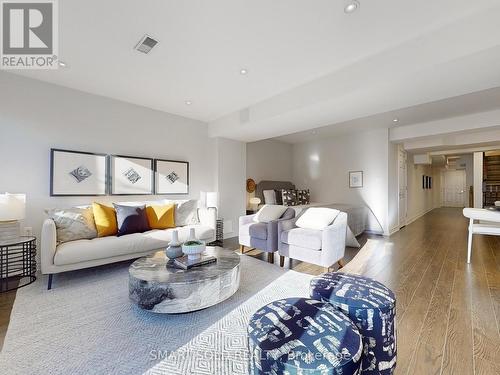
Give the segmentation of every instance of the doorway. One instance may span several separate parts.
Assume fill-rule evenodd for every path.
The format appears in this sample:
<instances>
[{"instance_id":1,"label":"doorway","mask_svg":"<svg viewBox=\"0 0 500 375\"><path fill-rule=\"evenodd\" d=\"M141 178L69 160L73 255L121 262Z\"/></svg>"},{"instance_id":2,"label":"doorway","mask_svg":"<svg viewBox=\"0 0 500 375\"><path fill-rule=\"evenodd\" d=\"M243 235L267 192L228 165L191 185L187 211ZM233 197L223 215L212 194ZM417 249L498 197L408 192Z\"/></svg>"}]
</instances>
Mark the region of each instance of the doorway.
<instances>
[{"instance_id":1,"label":"doorway","mask_svg":"<svg viewBox=\"0 0 500 375\"><path fill-rule=\"evenodd\" d=\"M465 170L448 170L443 172L443 195L442 206L447 207L465 207L466 189L466 174Z\"/></svg>"}]
</instances>

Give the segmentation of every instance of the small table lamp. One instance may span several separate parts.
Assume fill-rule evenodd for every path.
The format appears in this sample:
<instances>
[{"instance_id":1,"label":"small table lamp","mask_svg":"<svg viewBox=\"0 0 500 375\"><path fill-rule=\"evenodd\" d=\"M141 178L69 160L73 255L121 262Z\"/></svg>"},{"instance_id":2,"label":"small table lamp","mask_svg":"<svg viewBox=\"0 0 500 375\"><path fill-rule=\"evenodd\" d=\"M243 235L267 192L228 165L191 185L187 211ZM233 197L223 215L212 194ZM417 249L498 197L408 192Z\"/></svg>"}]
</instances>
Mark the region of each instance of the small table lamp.
<instances>
[{"instance_id":1,"label":"small table lamp","mask_svg":"<svg viewBox=\"0 0 500 375\"><path fill-rule=\"evenodd\" d=\"M209 208L218 208L218 193L216 192L207 192L206 195L206 207Z\"/></svg>"},{"instance_id":2,"label":"small table lamp","mask_svg":"<svg viewBox=\"0 0 500 375\"><path fill-rule=\"evenodd\" d=\"M20 220L24 219L25 215L26 194L12 194L6 193L4 194L0 194L0 240L9 240L20 236Z\"/></svg>"},{"instance_id":3,"label":"small table lamp","mask_svg":"<svg viewBox=\"0 0 500 375\"><path fill-rule=\"evenodd\" d=\"M253 207L254 208L254 212L256 212L258 208L258 206L261 202L261 199L257 197L254 197L250 199L249 202Z\"/></svg>"}]
</instances>

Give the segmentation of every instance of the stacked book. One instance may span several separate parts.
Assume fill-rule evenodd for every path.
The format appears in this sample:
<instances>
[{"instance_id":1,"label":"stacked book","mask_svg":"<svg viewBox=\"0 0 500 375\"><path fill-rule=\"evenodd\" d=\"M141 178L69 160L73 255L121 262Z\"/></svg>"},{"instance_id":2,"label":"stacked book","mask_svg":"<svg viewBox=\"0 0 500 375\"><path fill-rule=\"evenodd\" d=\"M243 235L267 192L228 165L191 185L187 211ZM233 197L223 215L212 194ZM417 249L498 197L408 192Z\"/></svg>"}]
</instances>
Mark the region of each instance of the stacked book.
<instances>
[{"instance_id":1,"label":"stacked book","mask_svg":"<svg viewBox=\"0 0 500 375\"><path fill-rule=\"evenodd\" d=\"M177 267L181 269L187 270L192 268L209 264L217 262L217 258L213 256L206 255L202 255L199 257L195 259L189 259L186 255L175 259L174 264Z\"/></svg>"}]
</instances>

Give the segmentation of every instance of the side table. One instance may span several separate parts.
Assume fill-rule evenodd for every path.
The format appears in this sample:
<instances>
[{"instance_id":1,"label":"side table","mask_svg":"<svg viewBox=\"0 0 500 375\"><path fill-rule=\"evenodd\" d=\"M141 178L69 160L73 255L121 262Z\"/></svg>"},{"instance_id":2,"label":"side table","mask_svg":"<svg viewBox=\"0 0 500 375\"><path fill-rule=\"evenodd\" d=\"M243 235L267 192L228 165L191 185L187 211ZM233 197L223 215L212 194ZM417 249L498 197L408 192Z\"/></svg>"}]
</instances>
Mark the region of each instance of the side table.
<instances>
[{"instance_id":1,"label":"side table","mask_svg":"<svg viewBox=\"0 0 500 375\"><path fill-rule=\"evenodd\" d=\"M29 236L22 236L17 238L6 240L0 240L0 293L14 290L32 283L36 280L36 238Z\"/></svg>"},{"instance_id":2,"label":"side table","mask_svg":"<svg viewBox=\"0 0 500 375\"><path fill-rule=\"evenodd\" d=\"M216 240L206 245L213 246L218 246L222 247L224 238L223 237L223 225L224 219L222 218L218 218L216 221Z\"/></svg>"}]
</instances>

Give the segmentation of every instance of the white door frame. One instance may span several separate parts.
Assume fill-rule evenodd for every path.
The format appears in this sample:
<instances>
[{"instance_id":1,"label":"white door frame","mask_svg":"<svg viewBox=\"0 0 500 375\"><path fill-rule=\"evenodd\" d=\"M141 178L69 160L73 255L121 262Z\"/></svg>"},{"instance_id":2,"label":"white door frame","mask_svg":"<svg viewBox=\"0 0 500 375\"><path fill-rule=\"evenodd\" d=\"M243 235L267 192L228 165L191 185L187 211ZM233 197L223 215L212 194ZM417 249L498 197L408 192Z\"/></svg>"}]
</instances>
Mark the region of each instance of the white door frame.
<instances>
[{"instance_id":1,"label":"white door frame","mask_svg":"<svg viewBox=\"0 0 500 375\"><path fill-rule=\"evenodd\" d=\"M408 198L408 175L407 156L407 152L404 150L402 145L398 145L398 227L399 229L405 226L407 222ZM404 163L405 167L402 172L401 165ZM404 204L401 204L403 200ZM401 183L403 180L403 184Z\"/></svg>"}]
</instances>

